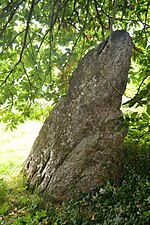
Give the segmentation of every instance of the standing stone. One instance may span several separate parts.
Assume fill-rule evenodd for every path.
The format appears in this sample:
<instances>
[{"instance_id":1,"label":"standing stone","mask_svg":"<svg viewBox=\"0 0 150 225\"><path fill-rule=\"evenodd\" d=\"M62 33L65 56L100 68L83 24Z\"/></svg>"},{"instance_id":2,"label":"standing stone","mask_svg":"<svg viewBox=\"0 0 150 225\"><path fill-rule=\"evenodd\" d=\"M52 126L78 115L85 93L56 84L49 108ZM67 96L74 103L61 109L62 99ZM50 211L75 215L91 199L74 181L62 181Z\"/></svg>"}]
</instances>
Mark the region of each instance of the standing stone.
<instances>
[{"instance_id":1,"label":"standing stone","mask_svg":"<svg viewBox=\"0 0 150 225\"><path fill-rule=\"evenodd\" d=\"M109 178L117 179L118 169L118 148L124 139L127 132L123 127L120 131L118 128L120 125L120 117L122 117L122 113L120 109L122 97L126 87L132 47L132 43L129 34L125 31L116 31L112 33L110 40L99 45L97 49L89 51L79 63L78 67L73 73L69 87L68 96L62 99L54 108L44 123L28 157L24 165L25 170L29 180L29 187L33 188L37 187L38 191L44 195L48 200L62 201L67 200L73 197L78 197L81 192L86 192L92 190L95 185L102 185L105 180Z\"/></svg>"}]
</instances>

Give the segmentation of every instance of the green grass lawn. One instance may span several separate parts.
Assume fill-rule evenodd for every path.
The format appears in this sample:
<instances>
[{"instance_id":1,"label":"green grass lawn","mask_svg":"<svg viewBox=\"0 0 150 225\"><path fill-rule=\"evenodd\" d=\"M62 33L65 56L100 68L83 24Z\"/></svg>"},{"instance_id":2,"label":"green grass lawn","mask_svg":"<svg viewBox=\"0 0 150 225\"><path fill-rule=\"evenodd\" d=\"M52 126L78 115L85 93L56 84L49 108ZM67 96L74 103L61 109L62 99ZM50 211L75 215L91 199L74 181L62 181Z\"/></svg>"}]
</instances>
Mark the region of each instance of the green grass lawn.
<instances>
[{"instance_id":1,"label":"green grass lawn","mask_svg":"<svg viewBox=\"0 0 150 225\"><path fill-rule=\"evenodd\" d=\"M22 167L22 165L24 161L28 155L31 149L33 143L38 134L39 131L42 125L42 123L34 121L28 121L24 124L19 125L17 130L10 131L5 131L5 125L3 124L0 125L0 180L1 178L8 179L6 180L11 179L18 174Z\"/></svg>"}]
</instances>

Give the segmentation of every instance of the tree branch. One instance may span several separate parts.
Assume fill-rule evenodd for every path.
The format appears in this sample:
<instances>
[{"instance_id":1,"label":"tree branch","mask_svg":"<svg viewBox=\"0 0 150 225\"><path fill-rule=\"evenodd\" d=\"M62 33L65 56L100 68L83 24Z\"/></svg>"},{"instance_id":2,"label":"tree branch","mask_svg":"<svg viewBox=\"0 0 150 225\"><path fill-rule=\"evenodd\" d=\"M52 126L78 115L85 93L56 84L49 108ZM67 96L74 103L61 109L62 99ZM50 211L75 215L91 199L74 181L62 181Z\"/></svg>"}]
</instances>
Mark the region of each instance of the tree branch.
<instances>
[{"instance_id":1,"label":"tree branch","mask_svg":"<svg viewBox=\"0 0 150 225\"><path fill-rule=\"evenodd\" d=\"M21 4L22 4L23 0L19 2L13 7L13 9L10 13L10 15L7 22L6 23L2 29L2 31L0 33L0 37L1 39L3 35L6 30L7 27L12 20L17 10ZM3 11L5 12L4 9ZM9 7L8 8L9 10Z\"/></svg>"},{"instance_id":2,"label":"tree branch","mask_svg":"<svg viewBox=\"0 0 150 225\"><path fill-rule=\"evenodd\" d=\"M4 52L5 51L9 48L9 47L19 35L23 33L26 29L23 30L16 35L6 47L7 48L3 48L5 49L0 53L1 56Z\"/></svg>"},{"instance_id":3,"label":"tree branch","mask_svg":"<svg viewBox=\"0 0 150 225\"><path fill-rule=\"evenodd\" d=\"M30 90L30 102L29 109L31 105L32 95L33 97L32 92L32 85L30 81L30 79L27 72L23 62L21 62L23 68L27 78L29 84Z\"/></svg>"},{"instance_id":4,"label":"tree branch","mask_svg":"<svg viewBox=\"0 0 150 225\"><path fill-rule=\"evenodd\" d=\"M137 92L133 98L128 101L122 104L124 105L129 104L131 102L135 102L134 105L137 101L138 103L138 101L137 97L140 91L141 87L146 79L150 76L150 73L149 73L145 76L147 77L144 77L139 86L137 90Z\"/></svg>"},{"instance_id":5,"label":"tree branch","mask_svg":"<svg viewBox=\"0 0 150 225\"><path fill-rule=\"evenodd\" d=\"M113 31L113 27L115 19L116 12L117 4L117 0L114 0L113 5L113 10L111 22L110 27L110 33L111 35Z\"/></svg>"},{"instance_id":6,"label":"tree branch","mask_svg":"<svg viewBox=\"0 0 150 225\"><path fill-rule=\"evenodd\" d=\"M32 15L35 3L35 0L32 0L31 7L29 13L28 19L27 22L26 29L24 37L24 40L22 48L20 55L19 62L21 62L24 50L26 46L27 37L29 28L29 26Z\"/></svg>"},{"instance_id":7,"label":"tree branch","mask_svg":"<svg viewBox=\"0 0 150 225\"><path fill-rule=\"evenodd\" d=\"M44 41L50 30L49 28L48 30L46 30L45 34L43 36L37 51L39 53L41 47Z\"/></svg>"},{"instance_id":8,"label":"tree branch","mask_svg":"<svg viewBox=\"0 0 150 225\"><path fill-rule=\"evenodd\" d=\"M5 79L1 84L0 87L1 87L6 83L8 79L15 69L20 62L21 62L24 50L26 46L27 37L29 28L30 21L32 16L33 8L34 10L35 0L32 0L31 6L27 22L26 30L25 31L24 40L20 55L19 59L12 69L11 69Z\"/></svg>"},{"instance_id":9,"label":"tree branch","mask_svg":"<svg viewBox=\"0 0 150 225\"><path fill-rule=\"evenodd\" d=\"M104 30L104 29L108 29L103 25L103 23L101 19L101 15L100 17L99 11L97 7L97 1L95 0L94 1L95 5L94 3L97 14L97 16L101 26L102 30L102 34L103 40L105 39Z\"/></svg>"}]
</instances>

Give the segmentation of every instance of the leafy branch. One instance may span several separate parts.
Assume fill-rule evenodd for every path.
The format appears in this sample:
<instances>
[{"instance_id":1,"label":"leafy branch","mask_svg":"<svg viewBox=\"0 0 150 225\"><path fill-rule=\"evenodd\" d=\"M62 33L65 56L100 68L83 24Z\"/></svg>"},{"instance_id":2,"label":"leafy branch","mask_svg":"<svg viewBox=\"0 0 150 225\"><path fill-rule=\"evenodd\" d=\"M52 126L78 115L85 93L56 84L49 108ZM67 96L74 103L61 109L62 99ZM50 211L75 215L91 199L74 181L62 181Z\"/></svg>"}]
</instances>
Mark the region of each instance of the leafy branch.
<instances>
[{"instance_id":1,"label":"leafy branch","mask_svg":"<svg viewBox=\"0 0 150 225\"><path fill-rule=\"evenodd\" d=\"M128 101L122 104L124 105L129 104L130 108L131 107L137 103L138 103L138 106L137 107L147 103L147 101L145 100L141 100L146 96L142 94L142 92L141 88L144 83L145 80L149 77L150 77L150 73L149 73L142 79L141 83L140 83L136 93L134 97Z\"/></svg>"},{"instance_id":2,"label":"leafy branch","mask_svg":"<svg viewBox=\"0 0 150 225\"><path fill-rule=\"evenodd\" d=\"M0 54L1 55L5 52L6 52L9 47L13 44L14 40L16 40L16 38L22 34L26 29L23 29L23 30L16 34L15 37L10 41L12 42L9 42L2 52Z\"/></svg>"},{"instance_id":3,"label":"leafy branch","mask_svg":"<svg viewBox=\"0 0 150 225\"><path fill-rule=\"evenodd\" d=\"M12 20L15 15L16 12L19 7L23 2L23 0L19 2L15 2L17 3L11 7L11 3L9 4L8 2L8 5L3 9L3 13L0 15L1 19L4 15L5 14L9 13L10 15L7 22L6 23L3 27L1 32L0 33L0 38L2 38L2 37L6 31L6 29ZM12 11L9 11L10 10Z\"/></svg>"},{"instance_id":4,"label":"leafy branch","mask_svg":"<svg viewBox=\"0 0 150 225\"><path fill-rule=\"evenodd\" d=\"M28 17L27 22L25 33L24 38L23 44L20 54L19 59L12 69L11 69L5 79L1 84L0 87L2 87L7 81L10 76L21 61L22 59L24 50L26 46L27 36L28 34L29 26L32 15L35 3L35 0L32 0L31 6ZM19 8L19 3L16 8L16 10L18 6ZM12 14L13 16L14 14L14 10ZM11 15L11 19L13 18ZM6 25L5 28L7 27Z\"/></svg>"},{"instance_id":5,"label":"leafy branch","mask_svg":"<svg viewBox=\"0 0 150 225\"><path fill-rule=\"evenodd\" d=\"M32 15L35 3L35 0L32 0L31 7L29 13L29 15L27 21L26 29L25 33L24 38L22 49L20 55L20 57L18 63L21 62L24 50L26 46L27 37L29 28L29 26Z\"/></svg>"},{"instance_id":6,"label":"leafy branch","mask_svg":"<svg viewBox=\"0 0 150 225\"><path fill-rule=\"evenodd\" d=\"M107 37L109 32L115 27L115 29L127 29L132 31L133 42L136 46L134 50L144 53L146 50L148 54L141 54L140 56L135 53L131 60L136 61L137 67L144 59L142 77L145 71L149 71L148 60L149 48L149 10L150 2L145 0L136 1L126 0L122 1L112 0L104 0L100 1L96 0L53 0L49 1L35 0L26 1L20 0L12 0L8 1L2 1L0 8L0 32L1 36L0 45L0 54L1 58L0 65L0 87L2 87L0 93L4 97L1 105L11 101L11 96L14 95L14 102L21 93L25 90L25 83L29 90L25 97L29 99L44 98L48 100L57 97L58 100L64 93L64 77L61 80L60 75L65 76L65 80L69 80L70 75L81 57L90 49L96 46L99 42ZM130 102L139 104L149 98L147 81L145 82L149 75L145 75L146 77L141 81L140 79L136 81L138 88L134 97ZM16 91L10 88L15 80L17 80ZM139 73L133 77L133 83L138 77ZM24 80L21 79L22 73L24 74ZM60 73L55 70L60 69ZM12 95L8 91L12 91Z\"/></svg>"}]
</instances>

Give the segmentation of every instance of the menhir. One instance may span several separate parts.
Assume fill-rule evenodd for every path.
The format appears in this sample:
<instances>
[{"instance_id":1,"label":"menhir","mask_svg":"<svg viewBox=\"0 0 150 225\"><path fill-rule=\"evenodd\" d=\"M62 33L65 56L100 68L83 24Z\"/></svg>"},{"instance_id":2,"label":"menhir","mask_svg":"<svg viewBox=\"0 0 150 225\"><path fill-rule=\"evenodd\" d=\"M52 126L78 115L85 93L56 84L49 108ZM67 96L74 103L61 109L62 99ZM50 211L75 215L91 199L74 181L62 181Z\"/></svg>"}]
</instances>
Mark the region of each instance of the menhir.
<instances>
[{"instance_id":1,"label":"menhir","mask_svg":"<svg viewBox=\"0 0 150 225\"><path fill-rule=\"evenodd\" d=\"M118 154L118 148L123 141L126 134L126 128L118 129L120 126L120 117L122 117L122 113L120 109L122 97L126 87L132 47L132 43L129 34L125 31L114 31L108 41L101 43L98 48L90 51L85 56L79 63L78 67L73 73L69 87L68 96L62 99L54 108L45 122L40 132L24 165L25 170L29 180L29 187L33 188L37 187L38 191L44 195L48 200L62 201L67 200L73 197L79 197L80 192L86 192L91 190L97 185L102 185L106 179L117 179L119 167Z\"/></svg>"}]
</instances>

